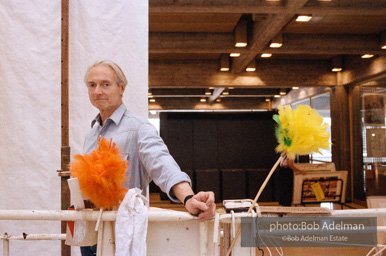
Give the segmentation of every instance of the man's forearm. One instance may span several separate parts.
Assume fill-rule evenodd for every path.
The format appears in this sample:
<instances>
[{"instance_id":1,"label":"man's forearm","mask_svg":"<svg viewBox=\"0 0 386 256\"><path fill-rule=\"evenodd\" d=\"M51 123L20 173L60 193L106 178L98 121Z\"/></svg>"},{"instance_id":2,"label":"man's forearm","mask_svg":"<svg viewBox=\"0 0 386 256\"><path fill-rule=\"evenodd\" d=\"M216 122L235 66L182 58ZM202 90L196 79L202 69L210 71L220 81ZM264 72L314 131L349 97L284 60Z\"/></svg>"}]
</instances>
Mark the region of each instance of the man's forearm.
<instances>
[{"instance_id":1,"label":"man's forearm","mask_svg":"<svg viewBox=\"0 0 386 256\"><path fill-rule=\"evenodd\" d=\"M183 203L186 196L190 195L194 195L194 193L189 183L187 182L180 182L172 187L172 191L175 196Z\"/></svg>"}]
</instances>

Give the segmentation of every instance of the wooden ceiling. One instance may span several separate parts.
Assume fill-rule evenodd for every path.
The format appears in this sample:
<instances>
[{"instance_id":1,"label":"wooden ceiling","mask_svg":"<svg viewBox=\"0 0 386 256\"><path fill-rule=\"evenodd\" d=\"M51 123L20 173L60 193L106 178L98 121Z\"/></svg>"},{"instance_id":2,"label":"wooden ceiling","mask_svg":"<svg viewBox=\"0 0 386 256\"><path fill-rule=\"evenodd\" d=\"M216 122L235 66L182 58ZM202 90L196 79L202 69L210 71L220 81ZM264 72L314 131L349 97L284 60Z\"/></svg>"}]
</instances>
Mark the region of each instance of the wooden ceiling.
<instances>
[{"instance_id":1,"label":"wooden ceiling","mask_svg":"<svg viewBox=\"0 0 386 256\"><path fill-rule=\"evenodd\" d=\"M268 109L270 105L265 100L278 94L282 88L289 92L293 86L306 87L331 87L336 85L337 74L330 71L333 58L337 56L343 57L344 70L354 70L372 63L378 58L383 64L386 51L381 49L381 36L386 32L386 0L281 0L277 1L267 0L149 0L149 87L156 102L149 102L149 109L159 110L182 109ZM248 44L246 48L235 48L234 29L241 20L246 21ZM228 55L233 52L241 53L240 57L230 58L230 72L220 72L220 55ZM269 42L281 32L283 44L281 48L269 48ZM312 15L312 19L306 23L295 22L295 18L301 14ZM256 72L246 72L245 69L250 62L256 62ZM360 56L366 53L375 55L370 59L361 59ZM260 57L261 53L271 53L273 57L265 59ZM221 95L226 88L230 88L229 95ZM221 96L221 102L215 102L215 96ZM206 97L207 102L200 102L200 97ZM211 95L204 95L209 87Z\"/></svg>"}]
</instances>

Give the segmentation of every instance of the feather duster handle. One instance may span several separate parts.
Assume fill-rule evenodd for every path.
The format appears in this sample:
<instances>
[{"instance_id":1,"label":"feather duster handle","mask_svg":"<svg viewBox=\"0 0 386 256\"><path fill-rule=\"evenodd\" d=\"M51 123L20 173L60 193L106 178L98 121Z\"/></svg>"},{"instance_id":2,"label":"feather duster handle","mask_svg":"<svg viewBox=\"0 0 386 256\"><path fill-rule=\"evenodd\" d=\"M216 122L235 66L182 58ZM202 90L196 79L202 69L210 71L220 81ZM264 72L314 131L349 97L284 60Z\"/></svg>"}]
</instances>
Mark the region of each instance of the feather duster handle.
<instances>
[{"instance_id":1,"label":"feather duster handle","mask_svg":"<svg viewBox=\"0 0 386 256\"><path fill-rule=\"evenodd\" d=\"M100 137L97 148L89 154L79 155L74 156L74 160L71 164L71 175L78 178L81 191L87 197L94 203L96 207L103 209L108 209L119 205L120 201L122 201L128 189L123 187L126 180L127 160L121 158L121 155L115 143L112 143L112 140L108 141L103 137Z\"/></svg>"},{"instance_id":2,"label":"feather duster handle","mask_svg":"<svg viewBox=\"0 0 386 256\"><path fill-rule=\"evenodd\" d=\"M276 152L285 152L285 153L289 159L294 159L296 155L307 155L316 152L320 153L319 149L329 149L330 145L329 139L330 135L327 131L328 124L323 123L323 118L318 114L316 110L306 105L298 105L293 111L290 105L288 106L279 106L279 114L273 117L277 123L276 132L276 137L279 144L276 148Z\"/></svg>"}]
</instances>

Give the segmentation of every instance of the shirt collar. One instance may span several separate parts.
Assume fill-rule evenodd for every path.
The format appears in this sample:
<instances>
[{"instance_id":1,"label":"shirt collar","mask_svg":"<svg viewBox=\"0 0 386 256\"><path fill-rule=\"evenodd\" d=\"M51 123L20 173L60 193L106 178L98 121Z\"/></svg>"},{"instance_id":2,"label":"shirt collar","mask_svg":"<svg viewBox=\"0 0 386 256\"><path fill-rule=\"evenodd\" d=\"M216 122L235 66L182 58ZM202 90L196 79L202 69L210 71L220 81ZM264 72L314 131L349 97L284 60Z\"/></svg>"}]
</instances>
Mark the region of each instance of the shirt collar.
<instances>
[{"instance_id":1,"label":"shirt collar","mask_svg":"<svg viewBox=\"0 0 386 256\"><path fill-rule=\"evenodd\" d=\"M105 122L110 119L112 121L117 125L119 123L123 116L126 110L126 108L124 104L121 104L114 112ZM101 120L100 115L99 113L92 121L91 123L91 127L93 127L95 123L96 122L98 122L100 124L101 124Z\"/></svg>"}]
</instances>

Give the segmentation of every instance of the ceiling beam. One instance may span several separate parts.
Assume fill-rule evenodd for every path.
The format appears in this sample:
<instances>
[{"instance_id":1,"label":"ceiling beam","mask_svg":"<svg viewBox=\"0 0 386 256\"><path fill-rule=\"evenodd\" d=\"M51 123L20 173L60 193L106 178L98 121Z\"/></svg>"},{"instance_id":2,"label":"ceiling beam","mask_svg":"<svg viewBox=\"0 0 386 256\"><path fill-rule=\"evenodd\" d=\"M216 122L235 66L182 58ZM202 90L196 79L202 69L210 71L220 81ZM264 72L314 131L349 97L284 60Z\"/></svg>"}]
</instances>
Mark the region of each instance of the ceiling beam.
<instances>
[{"instance_id":1,"label":"ceiling beam","mask_svg":"<svg viewBox=\"0 0 386 256\"><path fill-rule=\"evenodd\" d=\"M330 62L325 60L316 60L282 61L266 60L256 61L256 72L242 72L237 74L230 72L219 72L218 60L149 60L149 88L197 88L220 87L249 87L253 88L266 87L281 87L304 86L332 86L336 85L336 74L329 72Z\"/></svg>"},{"instance_id":2,"label":"ceiling beam","mask_svg":"<svg viewBox=\"0 0 386 256\"><path fill-rule=\"evenodd\" d=\"M375 35L345 35L301 34L283 34L283 47L275 49L269 48L266 44L261 51L254 51L254 54L268 51L272 53L285 54L326 54L330 55L341 54L361 54L365 53L378 54L385 54L385 51L380 49L379 36ZM233 33L156 33L154 32L149 34L149 54L156 54L191 53L228 53L235 52L246 53L251 50L244 48L238 48L234 47Z\"/></svg>"},{"instance_id":3,"label":"ceiling beam","mask_svg":"<svg viewBox=\"0 0 386 256\"><path fill-rule=\"evenodd\" d=\"M373 60L362 65L354 69L342 72L342 84L345 85L352 85L366 81L372 79L376 77L381 76L386 74L386 56L379 56Z\"/></svg>"},{"instance_id":4,"label":"ceiling beam","mask_svg":"<svg viewBox=\"0 0 386 256\"><path fill-rule=\"evenodd\" d=\"M196 98L160 98L155 100L157 101L148 105L149 110L210 110L214 111L233 110L260 110L264 109L268 110L270 106L265 100L265 98L228 98L224 97L226 98L221 98L221 102L201 102Z\"/></svg>"},{"instance_id":5,"label":"ceiling beam","mask_svg":"<svg viewBox=\"0 0 386 256\"><path fill-rule=\"evenodd\" d=\"M345 54L349 55L369 53L374 54L385 54L385 51L380 48L380 37L377 35L346 35L338 34L340 35L328 34L283 34L283 46L280 48L270 48L266 45L262 51L265 52L291 54L329 54L327 55Z\"/></svg>"},{"instance_id":6,"label":"ceiling beam","mask_svg":"<svg viewBox=\"0 0 386 256\"><path fill-rule=\"evenodd\" d=\"M235 48L234 44L234 40L233 33L169 33L151 32L149 35L149 53L219 53L228 53L240 49ZM244 53L248 50L242 49Z\"/></svg>"},{"instance_id":7,"label":"ceiling beam","mask_svg":"<svg viewBox=\"0 0 386 256\"><path fill-rule=\"evenodd\" d=\"M229 1L213 0L202 1L199 3L192 4L182 0L173 1L167 0L149 0L149 13L227 13L255 13L278 14L288 13L288 9L283 6L282 2L250 1L233 1L233 3L229 3ZM386 11L386 7L383 1L365 0L335 0L330 3L326 3L315 1L310 5L305 6L299 9L299 11L309 14L316 15L316 14L325 15L331 14L338 15L363 15L364 12L368 15L383 15Z\"/></svg>"},{"instance_id":8,"label":"ceiling beam","mask_svg":"<svg viewBox=\"0 0 386 256\"><path fill-rule=\"evenodd\" d=\"M243 71L250 62L256 58L256 52L260 52L269 42L276 35L290 22L293 17L295 12L306 4L309 0L288 0L285 6L289 13L281 14L269 15L265 21L259 22L254 22L253 26L253 30L252 37L249 44L248 48L250 49L250 52L243 54L232 63L232 72L238 73Z\"/></svg>"}]
</instances>

